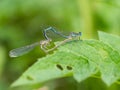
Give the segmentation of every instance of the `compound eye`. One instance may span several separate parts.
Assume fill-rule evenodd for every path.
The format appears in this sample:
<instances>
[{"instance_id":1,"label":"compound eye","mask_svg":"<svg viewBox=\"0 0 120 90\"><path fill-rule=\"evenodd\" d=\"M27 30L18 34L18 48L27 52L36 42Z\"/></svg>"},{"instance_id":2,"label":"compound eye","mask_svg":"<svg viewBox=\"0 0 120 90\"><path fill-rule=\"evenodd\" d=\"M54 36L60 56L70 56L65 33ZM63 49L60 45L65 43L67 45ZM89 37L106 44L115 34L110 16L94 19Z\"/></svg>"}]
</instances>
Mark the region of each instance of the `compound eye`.
<instances>
[{"instance_id":1,"label":"compound eye","mask_svg":"<svg viewBox=\"0 0 120 90\"><path fill-rule=\"evenodd\" d=\"M80 37L82 34L82 32L79 32Z\"/></svg>"}]
</instances>

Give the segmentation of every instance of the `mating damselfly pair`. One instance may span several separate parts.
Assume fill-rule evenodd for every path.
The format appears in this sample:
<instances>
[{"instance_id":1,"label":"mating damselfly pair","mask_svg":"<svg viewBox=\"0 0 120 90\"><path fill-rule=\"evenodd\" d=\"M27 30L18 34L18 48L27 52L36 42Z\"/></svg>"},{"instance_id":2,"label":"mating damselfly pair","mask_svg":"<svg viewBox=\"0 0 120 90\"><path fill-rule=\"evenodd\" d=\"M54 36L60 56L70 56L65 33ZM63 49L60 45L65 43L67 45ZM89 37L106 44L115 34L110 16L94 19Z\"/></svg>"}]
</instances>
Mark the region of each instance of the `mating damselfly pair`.
<instances>
[{"instance_id":1,"label":"mating damselfly pair","mask_svg":"<svg viewBox=\"0 0 120 90\"><path fill-rule=\"evenodd\" d=\"M28 45L18 48L14 49L9 52L9 56L12 57L16 57L21 56L29 52L35 48L36 46L40 45L41 49L46 53L47 53L55 49L61 45L65 43L70 41L75 38L80 38L81 34L81 32L75 33L76 32L72 32L68 35L65 35L58 31L52 27L48 27L48 28L43 30L43 34L45 38L45 40L42 40L38 42ZM59 35L61 37L66 38L62 41L61 42L61 43L50 49L47 48L47 47L52 41L52 40L47 33L49 32L53 32L55 34Z\"/></svg>"}]
</instances>

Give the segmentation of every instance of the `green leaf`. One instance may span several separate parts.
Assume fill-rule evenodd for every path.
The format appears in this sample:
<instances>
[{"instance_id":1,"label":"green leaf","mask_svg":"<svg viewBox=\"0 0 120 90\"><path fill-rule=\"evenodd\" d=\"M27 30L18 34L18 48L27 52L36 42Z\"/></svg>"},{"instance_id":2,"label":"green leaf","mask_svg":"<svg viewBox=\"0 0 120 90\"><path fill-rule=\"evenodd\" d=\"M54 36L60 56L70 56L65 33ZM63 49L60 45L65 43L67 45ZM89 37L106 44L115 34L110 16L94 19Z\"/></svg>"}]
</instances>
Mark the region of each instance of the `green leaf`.
<instances>
[{"instance_id":1,"label":"green leaf","mask_svg":"<svg viewBox=\"0 0 120 90\"><path fill-rule=\"evenodd\" d=\"M99 39L104 42L109 44L110 46L111 44L111 48L112 47L120 53L120 37L115 35L110 34L103 32L99 31L98 33L99 35Z\"/></svg>"},{"instance_id":2,"label":"green leaf","mask_svg":"<svg viewBox=\"0 0 120 90\"><path fill-rule=\"evenodd\" d=\"M73 41L75 42L71 42L60 47L58 51L51 55L47 55L46 57L40 59L31 67L14 83L13 84L12 86L26 85L30 85L40 83L42 83L49 80L62 77L70 76L74 75L77 81L81 81L92 75L96 73L96 66L94 62L90 61L88 61L88 58L79 54L79 53L83 51L77 49L82 46L85 48L84 45L85 44L84 41ZM74 44L75 46L71 48L71 44L72 45ZM67 67L71 67L71 70L67 68ZM63 70L60 69L62 66ZM80 48L83 50L85 49ZM75 47L78 46L80 47ZM93 58L92 56L91 58ZM59 66L61 67L58 67Z\"/></svg>"},{"instance_id":3,"label":"green leaf","mask_svg":"<svg viewBox=\"0 0 120 90\"><path fill-rule=\"evenodd\" d=\"M120 78L120 57L119 53L112 48L108 45L103 42L98 41L94 41L92 40L91 42L87 42L87 43L95 48L100 55L101 56L101 60L98 65L99 68L101 73L101 76L104 82L109 86L114 83L114 82Z\"/></svg>"},{"instance_id":4,"label":"green leaf","mask_svg":"<svg viewBox=\"0 0 120 90\"><path fill-rule=\"evenodd\" d=\"M92 40L74 40L72 41L67 43L59 47L57 51L56 51L52 54L45 57L41 58L32 66L15 82L11 85L14 86L27 85L42 84L47 81L50 80L58 78L73 76L78 82L80 82L93 75L99 72L101 73L101 77L104 82L108 85L110 85L115 82L120 78L120 54L107 43L102 42L104 41Z\"/></svg>"},{"instance_id":5,"label":"green leaf","mask_svg":"<svg viewBox=\"0 0 120 90\"><path fill-rule=\"evenodd\" d=\"M120 43L120 37L115 35L110 34L103 32L99 31L98 33L99 35L99 39L104 42L110 46L115 50L113 51L117 51L120 55L120 45L119 47ZM117 65L119 65L117 68L120 68L120 63L120 59L118 59ZM116 58L116 62L117 60L117 55L116 54L112 56L115 58ZM119 70L115 72L120 72ZM119 76L118 75L118 77L119 77Z\"/></svg>"}]
</instances>

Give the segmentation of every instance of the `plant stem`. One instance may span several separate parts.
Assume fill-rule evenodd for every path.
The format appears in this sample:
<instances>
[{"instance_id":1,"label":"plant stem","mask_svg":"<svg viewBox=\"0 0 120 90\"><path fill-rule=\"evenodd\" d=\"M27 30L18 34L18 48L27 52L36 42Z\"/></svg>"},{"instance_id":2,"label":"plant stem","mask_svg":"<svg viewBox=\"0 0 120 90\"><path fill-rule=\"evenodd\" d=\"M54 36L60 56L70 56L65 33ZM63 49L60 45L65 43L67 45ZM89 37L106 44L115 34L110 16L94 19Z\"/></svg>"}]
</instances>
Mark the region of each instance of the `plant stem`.
<instances>
[{"instance_id":1,"label":"plant stem","mask_svg":"<svg viewBox=\"0 0 120 90\"><path fill-rule=\"evenodd\" d=\"M95 36L94 35L93 31L94 33L93 20L91 8L91 2L88 0L77 0L78 4L79 11L82 17L82 24L83 22L82 32L84 33L83 37L87 38L91 38Z\"/></svg>"}]
</instances>

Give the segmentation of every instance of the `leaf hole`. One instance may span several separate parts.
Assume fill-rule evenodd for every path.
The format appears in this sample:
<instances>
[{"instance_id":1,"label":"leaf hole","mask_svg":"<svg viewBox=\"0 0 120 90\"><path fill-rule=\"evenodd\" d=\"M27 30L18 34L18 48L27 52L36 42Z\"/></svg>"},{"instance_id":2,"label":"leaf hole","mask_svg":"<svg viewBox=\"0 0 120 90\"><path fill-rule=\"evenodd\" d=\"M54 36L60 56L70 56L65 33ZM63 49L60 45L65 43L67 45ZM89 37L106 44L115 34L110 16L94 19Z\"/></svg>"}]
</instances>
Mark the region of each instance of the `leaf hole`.
<instances>
[{"instance_id":1,"label":"leaf hole","mask_svg":"<svg viewBox=\"0 0 120 90\"><path fill-rule=\"evenodd\" d=\"M72 67L71 66L67 66L65 67L69 70L72 70Z\"/></svg>"},{"instance_id":2,"label":"leaf hole","mask_svg":"<svg viewBox=\"0 0 120 90\"><path fill-rule=\"evenodd\" d=\"M27 79L30 80L35 80L30 76L26 76Z\"/></svg>"},{"instance_id":3,"label":"leaf hole","mask_svg":"<svg viewBox=\"0 0 120 90\"><path fill-rule=\"evenodd\" d=\"M56 66L59 70L63 70L63 68L60 64L56 64Z\"/></svg>"}]
</instances>

